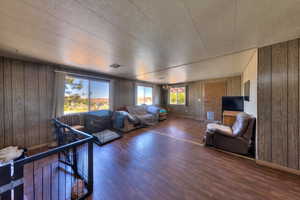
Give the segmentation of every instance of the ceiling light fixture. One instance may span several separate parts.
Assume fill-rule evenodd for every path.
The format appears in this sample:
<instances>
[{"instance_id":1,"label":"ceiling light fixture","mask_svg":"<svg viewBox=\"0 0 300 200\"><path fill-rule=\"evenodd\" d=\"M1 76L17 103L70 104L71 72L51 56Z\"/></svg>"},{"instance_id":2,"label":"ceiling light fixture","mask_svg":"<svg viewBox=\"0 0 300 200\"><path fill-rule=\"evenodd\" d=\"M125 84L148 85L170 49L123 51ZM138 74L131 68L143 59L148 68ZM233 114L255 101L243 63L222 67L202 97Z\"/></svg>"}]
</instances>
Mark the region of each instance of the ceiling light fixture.
<instances>
[{"instance_id":1,"label":"ceiling light fixture","mask_svg":"<svg viewBox=\"0 0 300 200\"><path fill-rule=\"evenodd\" d=\"M121 65L119 64L111 64L110 67L112 68L116 68L114 69L121 67Z\"/></svg>"},{"instance_id":2,"label":"ceiling light fixture","mask_svg":"<svg viewBox=\"0 0 300 200\"><path fill-rule=\"evenodd\" d=\"M164 85L161 87L165 90L169 90L171 87L167 84L165 85Z\"/></svg>"}]
</instances>

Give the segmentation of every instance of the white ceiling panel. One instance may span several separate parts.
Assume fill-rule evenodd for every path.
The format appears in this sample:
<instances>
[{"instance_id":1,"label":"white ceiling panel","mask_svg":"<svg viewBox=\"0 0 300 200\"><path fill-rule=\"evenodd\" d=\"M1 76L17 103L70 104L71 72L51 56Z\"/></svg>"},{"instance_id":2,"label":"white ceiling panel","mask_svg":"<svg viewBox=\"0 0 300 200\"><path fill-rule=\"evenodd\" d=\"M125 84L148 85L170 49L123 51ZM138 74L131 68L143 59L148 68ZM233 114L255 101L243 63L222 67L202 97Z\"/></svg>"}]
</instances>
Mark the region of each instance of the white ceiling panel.
<instances>
[{"instance_id":1,"label":"white ceiling panel","mask_svg":"<svg viewBox=\"0 0 300 200\"><path fill-rule=\"evenodd\" d=\"M250 61L253 56L257 53L257 49L249 50L237 53L210 59L195 63L176 67L158 71L153 73L147 73L142 75L138 77L139 79L148 80L152 82L163 83L180 83L184 82L200 80L217 78L235 76L241 74Z\"/></svg>"},{"instance_id":2,"label":"white ceiling panel","mask_svg":"<svg viewBox=\"0 0 300 200\"><path fill-rule=\"evenodd\" d=\"M208 54L221 55L225 52L229 52L232 51L235 29L235 18L237 10L236 5L236 0L203 0L199 1L191 0L183 0L191 16L192 21L194 22L195 26L201 37L207 50Z\"/></svg>"},{"instance_id":3,"label":"white ceiling panel","mask_svg":"<svg viewBox=\"0 0 300 200\"><path fill-rule=\"evenodd\" d=\"M253 0L249 1L233 0L95 0L2 0L0 4L0 52L8 52L17 56L23 56L49 62L71 66L129 78L155 82L178 82L214 78L221 75L226 76L241 73L239 64L230 65L229 57L224 55L234 54L231 63L238 63L240 53L236 53L274 43L300 37L300 0ZM108 66L114 62L123 66L118 69L113 69ZM247 57L243 61L251 58L251 53L241 53ZM160 75L164 75L164 79L159 79Z\"/></svg>"}]
</instances>

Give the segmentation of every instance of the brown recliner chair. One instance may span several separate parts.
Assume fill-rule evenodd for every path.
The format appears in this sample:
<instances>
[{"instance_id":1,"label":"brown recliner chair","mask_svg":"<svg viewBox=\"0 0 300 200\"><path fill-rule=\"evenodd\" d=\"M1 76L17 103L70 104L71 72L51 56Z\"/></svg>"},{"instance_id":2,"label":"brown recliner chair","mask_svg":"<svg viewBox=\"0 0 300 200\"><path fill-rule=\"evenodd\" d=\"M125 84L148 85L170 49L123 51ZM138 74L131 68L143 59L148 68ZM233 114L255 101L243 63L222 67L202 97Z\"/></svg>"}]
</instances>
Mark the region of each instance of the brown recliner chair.
<instances>
[{"instance_id":1,"label":"brown recliner chair","mask_svg":"<svg viewBox=\"0 0 300 200\"><path fill-rule=\"evenodd\" d=\"M205 144L211 146L235 153L247 155L254 155L255 151L255 118L248 114L242 112L237 115L236 120L233 126L231 127L219 124L208 124L205 136L204 135Z\"/></svg>"}]
</instances>

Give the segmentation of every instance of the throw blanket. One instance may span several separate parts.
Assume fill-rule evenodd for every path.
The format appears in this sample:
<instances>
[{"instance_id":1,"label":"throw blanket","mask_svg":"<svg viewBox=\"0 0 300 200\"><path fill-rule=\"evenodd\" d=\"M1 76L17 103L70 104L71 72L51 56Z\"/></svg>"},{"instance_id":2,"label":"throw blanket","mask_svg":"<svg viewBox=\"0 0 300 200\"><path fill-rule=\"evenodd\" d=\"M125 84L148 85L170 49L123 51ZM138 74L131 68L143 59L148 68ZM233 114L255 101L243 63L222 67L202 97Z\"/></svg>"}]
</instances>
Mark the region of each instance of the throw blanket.
<instances>
[{"instance_id":1,"label":"throw blanket","mask_svg":"<svg viewBox=\"0 0 300 200\"><path fill-rule=\"evenodd\" d=\"M114 117L113 115L114 123L114 127L118 129L120 129L124 128L124 122L127 117L128 121L135 125L139 123L138 119L137 119L132 116L127 112L123 111L117 111L115 112L114 113Z\"/></svg>"},{"instance_id":2,"label":"throw blanket","mask_svg":"<svg viewBox=\"0 0 300 200\"><path fill-rule=\"evenodd\" d=\"M142 106L128 106L127 109L130 114L134 116L139 120L142 125L155 125L158 121L158 115L154 114L151 114L147 112L146 107Z\"/></svg>"},{"instance_id":3,"label":"throw blanket","mask_svg":"<svg viewBox=\"0 0 300 200\"><path fill-rule=\"evenodd\" d=\"M20 155L21 157L24 151L23 149L18 149L18 147L8 146L10 147L5 148L1 150L0 151L0 166L6 163L16 159L20 157Z\"/></svg>"}]
</instances>

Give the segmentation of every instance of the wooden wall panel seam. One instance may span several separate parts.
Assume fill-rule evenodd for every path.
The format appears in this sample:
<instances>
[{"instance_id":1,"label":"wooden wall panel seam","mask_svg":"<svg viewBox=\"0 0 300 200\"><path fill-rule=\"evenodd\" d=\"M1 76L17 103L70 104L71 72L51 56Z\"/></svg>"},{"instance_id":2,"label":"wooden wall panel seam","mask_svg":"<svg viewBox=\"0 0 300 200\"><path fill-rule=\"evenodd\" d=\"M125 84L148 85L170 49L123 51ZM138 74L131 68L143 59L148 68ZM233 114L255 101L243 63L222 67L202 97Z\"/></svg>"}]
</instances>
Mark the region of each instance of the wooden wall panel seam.
<instances>
[{"instance_id":1,"label":"wooden wall panel seam","mask_svg":"<svg viewBox=\"0 0 300 200\"><path fill-rule=\"evenodd\" d=\"M3 59L4 58L0 57L0 149L4 147L5 145L5 141L4 124L4 119L5 121L4 114L4 72Z\"/></svg>"}]
</instances>

